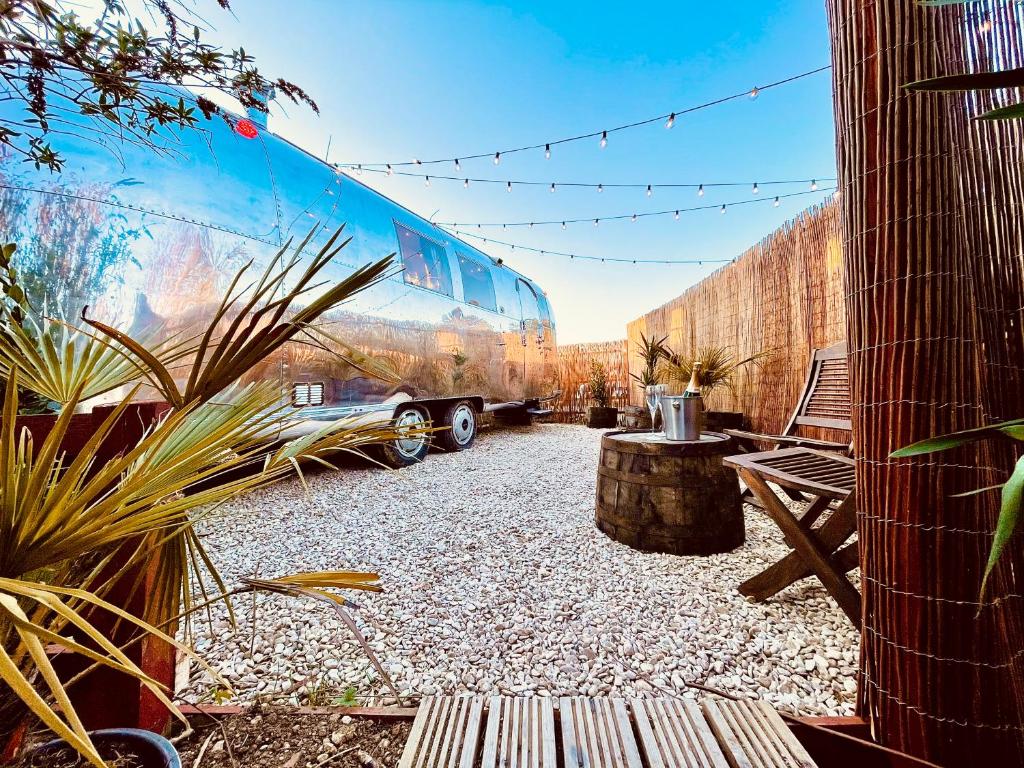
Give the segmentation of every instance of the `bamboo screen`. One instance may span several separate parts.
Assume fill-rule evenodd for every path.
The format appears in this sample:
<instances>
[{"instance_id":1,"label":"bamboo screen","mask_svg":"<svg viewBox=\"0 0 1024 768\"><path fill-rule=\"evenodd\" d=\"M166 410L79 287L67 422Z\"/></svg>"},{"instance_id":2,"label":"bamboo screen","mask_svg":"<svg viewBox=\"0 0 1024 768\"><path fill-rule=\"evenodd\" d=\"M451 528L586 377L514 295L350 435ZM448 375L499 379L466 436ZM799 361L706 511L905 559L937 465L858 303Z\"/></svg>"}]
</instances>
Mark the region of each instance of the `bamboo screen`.
<instances>
[{"instance_id":1,"label":"bamboo screen","mask_svg":"<svg viewBox=\"0 0 1024 768\"><path fill-rule=\"evenodd\" d=\"M589 388L585 386L589 382L591 362L595 360L605 366L609 382L609 390L612 395L610 405L620 408L628 404L630 382L625 340L558 346L558 367L561 396L556 405L556 415L559 421L571 422L582 421L590 404Z\"/></svg>"},{"instance_id":2,"label":"bamboo screen","mask_svg":"<svg viewBox=\"0 0 1024 768\"><path fill-rule=\"evenodd\" d=\"M712 394L707 405L713 409L743 411L755 430L776 433L785 426L804 384L811 350L837 343L845 338L845 310L841 283L842 265L837 206L831 202L810 208L742 254L735 262L723 267L670 302L628 324L629 364L639 369L638 348L641 332L648 338L668 336L667 344L676 352L689 355L702 346L726 346L740 358L771 349L771 357L760 367L748 365L737 374L733 391L721 389ZM638 404L641 396L638 389L631 394Z\"/></svg>"},{"instance_id":3,"label":"bamboo screen","mask_svg":"<svg viewBox=\"0 0 1024 768\"><path fill-rule=\"evenodd\" d=\"M1015 461L1011 445L991 442L911 459L889 459L891 450L927 436L1024 415L1024 363L1022 259L1024 252L1024 128L1021 121L974 121L970 117L993 106L1019 101L1022 92L987 92L980 96L908 93L901 85L923 78L969 71L1005 70L1024 66L1021 35L1024 13L1018 3L979 3L930 8L907 2L827 0L833 44L833 69L846 278L864 616L860 690L861 708L882 743L949 765L1024 765L1024 537L1019 530L1010 540L985 596L979 595L981 576L994 535L999 494L954 495L1004 481Z\"/></svg>"}]
</instances>

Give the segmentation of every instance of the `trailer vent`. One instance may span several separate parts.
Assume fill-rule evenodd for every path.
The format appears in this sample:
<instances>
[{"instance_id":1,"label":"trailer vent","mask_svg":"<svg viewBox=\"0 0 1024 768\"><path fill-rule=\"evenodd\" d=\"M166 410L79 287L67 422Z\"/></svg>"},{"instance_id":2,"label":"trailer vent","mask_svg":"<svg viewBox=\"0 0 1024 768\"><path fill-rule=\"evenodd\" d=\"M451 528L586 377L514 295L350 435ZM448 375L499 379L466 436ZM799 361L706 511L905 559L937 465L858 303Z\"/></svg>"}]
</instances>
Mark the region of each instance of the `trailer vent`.
<instances>
[{"instance_id":1,"label":"trailer vent","mask_svg":"<svg viewBox=\"0 0 1024 768\"><path fill-rule=\"evenodd\" d=\"M293 386L292 402L295 407L314 406L320 406L324 404L324 384L319 382L313 383L295 383Z\"/></svg>"}]
</instances>

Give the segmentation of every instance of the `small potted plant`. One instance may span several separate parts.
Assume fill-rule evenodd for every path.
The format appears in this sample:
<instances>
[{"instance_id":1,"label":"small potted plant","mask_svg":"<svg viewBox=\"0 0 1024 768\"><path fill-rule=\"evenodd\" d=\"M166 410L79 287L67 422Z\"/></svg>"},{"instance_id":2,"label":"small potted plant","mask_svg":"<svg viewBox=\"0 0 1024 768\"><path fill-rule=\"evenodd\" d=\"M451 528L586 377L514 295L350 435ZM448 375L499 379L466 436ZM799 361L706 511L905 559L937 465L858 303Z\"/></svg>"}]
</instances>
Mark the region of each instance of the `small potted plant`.
<instances>
[{"instance_id":1,"label":"small potted plant","mask_svg":"<svg viewBox=\"0 0 1024 768\"><path fill-rule=\"evenodd\" d=\"M611 428L617 425L618 409L609 405L611 397L606 369L603 364L595 360L591 362L589 383L591 400L595 404L588 408L588 426L592 428Z\"/></svg>"},{"instance_id":2,"label":"small potted plant","mask_svg":"<svg viewBox=\"0 0 1024 768\"><path fill-rule=\"evenodd\" d=\"M735 375L740 369L749 364L759 366L771 355L770 351L761 352L738 360L728 347L705 346L697 349L695 355L687 356L669 352L665 355L659 368L659 375L666 381L684 388L690 380L694 365L699 365L698 376L702 396L706 402L713 392L725 390L735 393ZM738 411L708 410L704 411L704 428L709 431L743 428L744 414Z\"/></svg>"}]
</instances>

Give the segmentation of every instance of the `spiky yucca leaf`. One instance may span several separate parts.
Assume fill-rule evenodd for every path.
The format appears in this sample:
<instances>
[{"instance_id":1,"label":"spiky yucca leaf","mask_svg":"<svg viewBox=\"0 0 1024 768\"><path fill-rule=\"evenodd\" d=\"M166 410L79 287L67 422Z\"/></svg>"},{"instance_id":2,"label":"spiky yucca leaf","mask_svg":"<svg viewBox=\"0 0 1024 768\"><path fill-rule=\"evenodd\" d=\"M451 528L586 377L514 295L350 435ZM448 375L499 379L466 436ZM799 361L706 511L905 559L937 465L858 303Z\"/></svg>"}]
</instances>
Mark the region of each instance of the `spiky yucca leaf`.
<instances>
[{"instance_id":1,"label":"spiky yucca leaf","mask_svg":"<svg viewBox=\"0 0 1024 768\"><path fill-rule=\"evenodd\" d=\"M738 360L728 347L705 346L698 349L693 358L676 354L670 355L664 359L661 369L664 380L685 388L689 382L695 365L699 366L698 378L702 396L706 398L715 390L722 387L733 390L735 386L734 378L739 369L749 364L762 365L772 354L771 350L758 353Z\"/></svg>"},{"instance_id":2,"label":"spiky yucca leaf","mask_svg":"<svg viewBox=\"0 0 1024 768\"><path fill-rule=\"evenodd\" d=\"M67 406L81 385L80 400L87 400L128 384L143 377L144 371L135 360L122 349L102 338L53 318L37 319L33 314L26 314L20 324L7 312L0 320L0 376L6 378L16 367L21 386L62 406ZM148 345L169 365L191 354L189 341L171 338L154 345L155 334L142 337L141 343Z\"/></svg>"}]
</instances>

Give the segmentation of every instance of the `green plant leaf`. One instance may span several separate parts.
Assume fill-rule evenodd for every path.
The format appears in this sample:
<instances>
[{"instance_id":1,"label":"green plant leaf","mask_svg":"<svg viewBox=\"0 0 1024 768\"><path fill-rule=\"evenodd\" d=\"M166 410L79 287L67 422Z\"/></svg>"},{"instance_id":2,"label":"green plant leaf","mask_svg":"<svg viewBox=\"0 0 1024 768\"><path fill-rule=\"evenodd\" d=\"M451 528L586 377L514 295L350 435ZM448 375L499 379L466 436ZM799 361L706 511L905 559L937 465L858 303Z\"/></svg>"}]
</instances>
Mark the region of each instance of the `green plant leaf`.
<instances>
[{"instance_id":1,"label":"green plant leaf","mask_svg":"<svg viewBox=\"0 0 1024 768\"><path fill-rule=\"evenodd\" d=\"M1024 455L1017 462L1014 470L1011 476L1003 486L1001 507L995 535L982 582L979 599L984 596L988 580L1006 545L1014 532L1019 521L1022 503L1024 499Z\"/></svg>"},{"instance_id":2,"label":"green plant leaf","mask_svg":"<svg viewBox=\"0 0 1024 768\"><path fill-rule=\"evenodd\" d=\"M967 73L929 78L909 83L902 86L907 90L916 92L961 91L998 89L1024 87L1024 68L1013 69L993 72Z\"/></svg>"},{"instance_id":3,"label":"green plant leaf","mask_svg":"<svg viewBox=\"0 0 1024 768\"><path fill-rule=\"evenodd\" d=\"M902 458L952 449L985 438L998 436L1005 431L1007 427L1015 427L1019 425L1024 425L1024 419L1017 419L986 426L969 429L928 438L900 448L890 453L890 458Z\"/></svg>"},{"instance_id":4,"label":"green plant leaf","mask_svg":"<svg viewBox=\"0 0 1024 768\"><path fill-rule=\"evenodd\" d=\"M1008 425L1000 428L999 431L1015 440L1024 441L1024 425Z\"/></svg>"},{"instance_id":5,"label":"green plant leaf","mask_svg":"<svg viewBox=\"0 0 1024 768\"><path fill-rule=\"evenodd\" d=\"M1024 102L991 110L980 115L974 118L980 120L996 120L1024 118Z\"/></svg>"}]
</instances>

